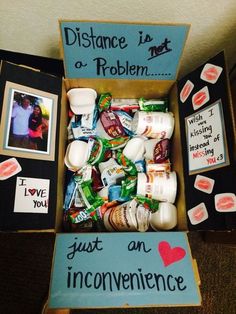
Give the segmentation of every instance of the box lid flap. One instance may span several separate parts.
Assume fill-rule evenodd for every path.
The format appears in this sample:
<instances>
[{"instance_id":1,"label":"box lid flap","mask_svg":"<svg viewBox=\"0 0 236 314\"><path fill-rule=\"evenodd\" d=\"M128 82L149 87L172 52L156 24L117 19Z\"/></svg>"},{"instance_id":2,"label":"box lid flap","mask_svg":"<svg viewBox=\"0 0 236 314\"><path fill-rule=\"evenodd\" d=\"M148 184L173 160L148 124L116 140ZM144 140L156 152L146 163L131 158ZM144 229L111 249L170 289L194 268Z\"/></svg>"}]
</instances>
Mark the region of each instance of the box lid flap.
<instances>
[{"instance_id":1,"label":"box lid flap","mask_svg":"<svg viewBox=\"0 0 236 314\"><path fill-rule=\"evenodd\" d=\"M185 153L183 155L186 196L186 206L189 230L230 230L236 228L236 189L235 182L236 170L234 154L235 144L233 113L229 87L224 52L221 52L196 69L178 82L179 109L181 133L181 138L182 148Z\"/></svg>"},{"instance_id":2,"label":"box lid flap","mask_svg":"<svg viewBox=\"0 0 236 314\"><path fill-rule=\"evenodd\" d=\"M57 234L56 239L49 300L49 308L80 308L119 307L131 307L183 305L200 305L201 299L197 280L186 233L180 232L167 232L163 233L113 233L65 234Z\"/></svg>"},{"instance_id":3,"label":"box lid flap","mask_svg":"<svg viewBox=\"0 0 236 314\"><path fill-rule=\"evenodd\" d=\"M58 148L59 136L58 137L59 130L60 106L62 79L53 75L44 73L25 66L21 66L2 60L0 72L0 112L1 118L0 131L1 135L0 140L0 173L1 191L0 208L5 209L0 212L0 230L8 231L17 230L55 230L55 221L57 198L55 197L57 189L59 152ZM24 135L25 130L28 132L29 121L33 116L34 107L41 109L42 114L41 119L41 124L42 132L36 146L29 141L28 133ZM28 61L27 65L33 65L34 59ZM28 104L28 108L24 111L23 106ZM24 105L24 99L28 99Z\"/></svg>"},{"instance_id":4,"label":"box lid flap","mask_svg":"<svg viewBox=\"0 0 236 314\"><path fill-rule=\"evenodd\" d=\"M147 80L175 80L177 76L180 60L183 50L189 29L189 25L183 24L154 24L118 22L78 21L74 21L60 20L60 26L65 72L66 78L93 78Z\"/></svg>"}]
</instances>

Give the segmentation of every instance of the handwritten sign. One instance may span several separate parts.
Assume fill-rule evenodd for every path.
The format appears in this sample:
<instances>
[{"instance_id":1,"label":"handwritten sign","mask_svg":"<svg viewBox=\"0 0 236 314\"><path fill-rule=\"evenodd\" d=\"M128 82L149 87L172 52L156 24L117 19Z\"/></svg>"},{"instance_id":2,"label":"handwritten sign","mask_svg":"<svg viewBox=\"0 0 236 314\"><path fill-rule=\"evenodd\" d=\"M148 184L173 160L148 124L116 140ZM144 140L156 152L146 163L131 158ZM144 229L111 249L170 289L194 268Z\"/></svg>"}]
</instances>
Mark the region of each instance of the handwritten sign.
<instances>
[{"instance_id":1,"label":"handwritten sign","mask_svg":"<svg viewBox=\"0 0 236 314\"><path fill-rule=\"evenodd\" d=\"M14 212L21 213L48 213L49 186L50 180L46 179L31 178L25 177L17 177L16 184L15 200L14 207Z\"/></svg>"},{"instance_id":2,"label":"handwritten sign","mask_svg":"<svg viewBox=\"0 0 236 314\"><path fill-rule=\"evenodd\" d=\"M228 164L227 144L225 134L225 130L223 113L221 100L219 100L213 104L208 106L204 109L186 118L185 121L187 133L188 156L189 166L189 173L191 174L209 170L224 166Z\"/></svg>"},{"instance_id":3,"label":"handwritten sign","mask_svg":"<svg viewBox=\"0 0 236 314\"><path fill-rule=\"evenodd\" d=\"M61 21L60 25L64 55L65 69L67 78L109 78L132 79L144 79L173 80L176 78L178 66L189 28L189 25L176 25L134 24L95 22L89 22Z\"/></svg>"},{"instance_id":4,"label":"handwritten sign","mask_svg":"<svg viewBox=\"0 0 236 314\"><path fill-rule=\"evenodd\" d=\"M135 306L160 305L199 305L201 301L197 284L194 277L191 257L186 234L179 232L169 232L167 233L120 233L60 234L56 235L56 242L49 301L49 308L85 308Z\"/></svg>"}]
</instances>

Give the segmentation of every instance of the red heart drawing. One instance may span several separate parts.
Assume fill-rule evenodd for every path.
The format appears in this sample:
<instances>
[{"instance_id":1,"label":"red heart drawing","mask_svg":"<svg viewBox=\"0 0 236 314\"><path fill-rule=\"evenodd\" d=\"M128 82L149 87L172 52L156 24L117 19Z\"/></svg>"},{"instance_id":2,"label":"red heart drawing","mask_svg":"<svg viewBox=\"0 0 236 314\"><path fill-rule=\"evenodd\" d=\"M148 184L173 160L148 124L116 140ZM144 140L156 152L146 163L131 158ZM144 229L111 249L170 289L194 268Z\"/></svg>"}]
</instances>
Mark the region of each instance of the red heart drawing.
<instances>
[{"instance_id":1,"label":"red heart drawing","mask_svg":"<svg viewBox=\"0 0 236 314\"><path fill-rule=\"evenodd\" d=\"M29 193L33 196L36 192L36 189L28 189Z\"/></svg>"},{"instance_id":2,"label":"red heart drawing","mask_svg":"<svg viewBox=\"0 0 236 314\"><path fill-rule=\"evenodd\" d=\"M161 241L158 246L158 250L163 262L165 267L169 266L169 265L178 261L184 258L186 254L186 251L181 247L177 247L171 248L170 244L166 241Z\"/></svg>"}]
</instances>

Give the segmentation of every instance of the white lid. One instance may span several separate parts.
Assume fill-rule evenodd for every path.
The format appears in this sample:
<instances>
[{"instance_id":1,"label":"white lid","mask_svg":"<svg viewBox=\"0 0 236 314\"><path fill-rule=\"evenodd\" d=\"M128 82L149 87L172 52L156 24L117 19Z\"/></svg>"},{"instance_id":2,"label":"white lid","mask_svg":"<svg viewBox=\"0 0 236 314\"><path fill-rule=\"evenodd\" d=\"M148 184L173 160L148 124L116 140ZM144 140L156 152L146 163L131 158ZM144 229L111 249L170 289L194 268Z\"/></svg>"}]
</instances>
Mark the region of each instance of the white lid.
<instances>
[{"instance_id":1,"label":"white lid","mask_svg":"<svg viewBox=\"0 0 236 314\"><path fill-rule=\"evenodd\" d=\"M128 141L123 151L123 154L129 159L134 162L143 159L144 149L144 138L140 137L134 137Z\"/></svg>"},{"instance_id":2,"label":"white lid","mask_svg":"<svg viewBox=\"0 0 236 314\"><path fill-rule=\"evenodd\" d=\"M89 114L93 112L95 107L95 101L97 97L97 94L95 90L90 88L72 88L74 89L70 89L67 93L69 100L71 109L74 114L79 115L85 114Z\"/></svg>"},{"instance_id":3,"label":"white lid","mask_svg":"<svg viewBox=\"0 0 236 314\"><path fill-rule=\"evenodd\" d=\"M75 171L83 167L86 163L89 157L89 150L88 143L78 140L74 140L74 141L70 143L67 147L66 153L65 156L64 161L67 167L73 171Z\"/></svg>"}]
</instances>

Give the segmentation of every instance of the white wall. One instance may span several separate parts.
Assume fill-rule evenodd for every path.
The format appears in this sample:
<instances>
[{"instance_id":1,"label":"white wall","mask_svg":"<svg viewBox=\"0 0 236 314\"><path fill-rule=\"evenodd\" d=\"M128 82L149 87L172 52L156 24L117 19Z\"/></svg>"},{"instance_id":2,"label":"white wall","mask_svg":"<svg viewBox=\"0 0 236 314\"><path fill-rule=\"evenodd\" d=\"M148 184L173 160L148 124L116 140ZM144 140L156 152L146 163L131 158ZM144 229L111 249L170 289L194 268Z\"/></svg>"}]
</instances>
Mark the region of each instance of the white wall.
<instances>
[{"instance_id":1,"label":"white wall","mask_svg":"<svg viewBox=\"0 0 236 314\"><path fill-rule=\"evenodd\" d=\"M236 33L236 0L133 0L88 0L84 1L80 0L43 0L39 1L27 0L0 0L0 49L27 53L37 55L59 58L59 36L58 19L93 20L105 20L122 21L187 23L192 24L181 64L180 76L191 70L219 52L224 49L226 53L229 69L236 63L236 45L235 41Z\"/></svg>"}]
</instances>

